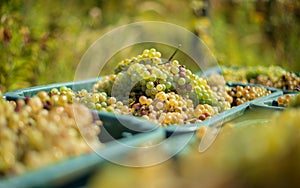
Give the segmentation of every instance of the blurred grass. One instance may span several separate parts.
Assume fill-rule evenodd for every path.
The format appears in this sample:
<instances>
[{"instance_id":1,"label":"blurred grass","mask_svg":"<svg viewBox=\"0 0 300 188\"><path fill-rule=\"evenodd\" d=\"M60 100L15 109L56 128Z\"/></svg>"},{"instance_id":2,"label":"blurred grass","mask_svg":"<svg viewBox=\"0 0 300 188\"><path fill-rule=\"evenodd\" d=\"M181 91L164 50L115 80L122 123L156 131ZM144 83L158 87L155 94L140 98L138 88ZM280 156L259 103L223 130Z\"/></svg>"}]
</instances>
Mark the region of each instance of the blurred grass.
<instances>
[{"instance_id":1,"label":"blurred grass","mask_svg":"<svg viewBox=\"0 0 300 188\"><path fill-rule=\"evenodd\" d=\"M65 1L33 0L25 1L15 0L7 1L0 1L0 13L1 17L0 34L0 84L5 91L39 85L73 80L75 70L82 56L91 44L105 33L118 26L138 21L163 21L173 23L186 28L200 36L213 51L221 65L269 65L273 64L280 65L291 71L300 71L298 47L300 43L300 18L299 1L238 1L228 0L220 2L216 0L210 0L209 7L206 0L185 0L121 1L113 0L109 1L91 0L83 2L78 0ZM113 68L108 66L102 74Z\"/></svg>"}]
</instances>

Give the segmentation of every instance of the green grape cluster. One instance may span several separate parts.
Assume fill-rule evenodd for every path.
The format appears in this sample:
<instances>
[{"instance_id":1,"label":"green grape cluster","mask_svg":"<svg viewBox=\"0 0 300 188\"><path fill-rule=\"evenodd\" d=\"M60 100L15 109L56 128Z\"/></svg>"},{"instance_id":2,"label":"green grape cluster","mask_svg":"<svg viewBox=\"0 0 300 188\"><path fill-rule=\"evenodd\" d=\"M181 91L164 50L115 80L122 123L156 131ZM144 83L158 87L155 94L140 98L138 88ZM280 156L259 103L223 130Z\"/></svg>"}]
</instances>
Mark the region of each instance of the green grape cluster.
<instances>
[{"instance_id":1,"label":"green grape cluster","mask_svg":"<svg viewBox=\"0 0 300 188\"><path fill-rule=\"evenodd\" d=\"M153 48L144 50L142 54L120 62L115 70L116 76L112 92L119 99L124 102L130 96L132 102L137 101L140 96L144 95L153 98L160 91L177 93L186 98L191 99L196 103L216 105L218 101L213 97L213 93L206 81L206 80L194 74L184 66L179 64L178 60L164 61L160 58L162 54Z\"/></svg>"},{"instance_id":2,"label":"green grape cluster","mask_svg":"<svg viewBox=\"0 0 300 188\"><path fill-rule=\"evenodd\" d=\"M157 50L153 48L149 50L147 49L145 49L142 54L136 56L129 59L121 60L123 61L119 62L114 71L116 75L117 74L120 72L125 71L129 68L130 64L131 65L138 62L138 61L142 60L155 61L157 63L162 63L160 62L159 62L161 57L161 53L157 51L155 51Z\"/></svg>"},{"instance_id":3,"label":"green grape cluster","mask_svg":"<svg viewBox=\"0 0 300 188\"><path fill-rule=\"evenodd\" d=\"M270 78L276 78L281 76L285 74L286 74L287 71L282 68L278 66L272 66L274 65L267 67L263 66L259 66L245 67L245 71L247 80L255 79L260 75L264 75Z\"/></svg>"},{"instance_id":4,"label":"green grape cluster","mask_svg":"<svg viewBox=\"0 0 300 188\"><path fill-rule=\"evenodd\" d=\"M248 81L246 77L246 68L244 67L222 67L222 74L225 80L229 82L236 82L246 84L248 83ZM215 75L217 75L216 73Z\"/></svg>"},{"instance_id":5,"label":"green grape cluster","mask_svg":"<svg viewBox=\"0 0 300 188\"><path fill-rule=\"evenodd\" d=\"M109 75L103 76L102 79L93 85L92 90L94 92L104 92L109 95L111 95L111 91L116 78L116 75L115 74L111 74Z\"/></svg>"},{"instance_id":6,"label":"green grape cluster","mask_svg":"<svg viewBox=\"0 0 300 188\"><path fill-rule=\"evenodd\" d=\"M85 90L87 89L82 89L78 91L74 91L70 88L68 88L64 86L63 86L58 89L56 88L51 89L49 93L45 92L46 91L41 91L37 94L42 100L46 102L45 106L47 107L47 105L62 106L67 105L65 104L79 103L83 104L90 109L95 110L111 112L118 114L130 114L130 110L128 106L123 104L121 101L116 101L118 100L114 97L110 96L105 92L98 92L100 91L93 89L96 87L92 87L91 91ZM99 82L97 82L94 86L99 84Z\"/></svg>"},{"instance_id":7,"label":"green grape cluster","mask_svg":"<svg viewBox=\"0 0 300 188\"><path fill-rule=\"evenodd\" d=\"M112 94L121 100L121 99L125 100L130 96L133 100L137 100L138 96L145 95L150 97L154 97L157 92L162 91L171 91L172 89L171 78L168 73L164 70L160 69L156 66L148 63L146 60L141 63L137 63L133 64L125 71L118 73L118 74L113 86Z\"/></svg>"},{"instance_id":8,"label":"green grape cluster","mask_svg":"<svg viewBox=\"0 0 300 188\"><path fill-rule=\"evenodd\" d=\"M175 60L163 60L160 53L153 48L144 50L142 54L120 62L115 70L116 78L111 92L114 97L130 107L133 115L138 116L142 116L163 125L176 124L186 124L190 122L197 122L204 120L212 115L228 109L230 108L230 104L223 98L215 93L208 84L206 80L194 74L188 69L184 65L180 65L179 61ZM168 100L157 102L157 96L163 95L162 92L166 95L178 95L177 100L181 100L180 105L170 108ZM198 111L200 110L195 108L199 105L205 105L205 107L210 107L214 109L206 113L206 116L200 113L195 112L196 116L187 117L187 114L194 114L194 111ZM144 104L140 102L140 98L146 98L145 102L151 100L154 102L147 102L150 104ZM183 104L188 103L185 101L192 101L193 104L190 108ZM164 113L155 113L158 111L163 109ZM174 109L178 109L175 113ZM165 116L167 120L163 120ZM156 108L158 105L159 109Z\"/></svg>"},{"instance_id":9,"label":"green grape cluster","mask_svg":"<svg viewBox=\"0 0 300 188\"><path fill-rule=\"evenodd\" d=\"M300 89L300 77L295 74L296 73L289 72L278 66L273 66L267 67L261 66L258 66L254 67L225 67L222 69L222 73L226 81L235 82L246 83L259 84L270 87L274 87L279 89L291 91L299 91Z\"/></svg>"},{"instance_id":10,"label":"green grape cluster","mask_svg":"<svg viewBox=\"0 0 300 188\"><path fill-rule=\"evenodd\" d=\"M102 145L97 138L100 131L99 125L102 123L99 119L96 123L88 108L81 104L62 104L61 102L65 101L63 97L58 100L52 98L45 92L41 92L36 96L24 100L20 99L16 101L8 101L3 98L0 90L0 177L23 173L29 170L36 169L67 158L91 152L91 147L86 143L93 144L96 148ZM81 129L85 131L80 132ZM55 100L56 104L53 103Z\"/></svg>"}]
</instances>

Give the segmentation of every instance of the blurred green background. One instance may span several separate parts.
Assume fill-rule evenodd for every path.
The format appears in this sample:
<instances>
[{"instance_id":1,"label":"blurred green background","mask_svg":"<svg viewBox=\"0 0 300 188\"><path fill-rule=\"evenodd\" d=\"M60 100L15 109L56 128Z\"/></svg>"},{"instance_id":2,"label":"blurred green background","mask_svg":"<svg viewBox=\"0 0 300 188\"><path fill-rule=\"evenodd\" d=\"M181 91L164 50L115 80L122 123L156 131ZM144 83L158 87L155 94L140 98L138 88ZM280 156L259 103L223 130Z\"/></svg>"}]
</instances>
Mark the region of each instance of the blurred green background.
<instances>
[{"instance_id":1,"label":"blurred green background","mask_svg":"<svg viewBox=\"0 0 300 188\"><path fill-rule=\"evenodd\" d=\"M162 0L144 1L90 0L86 1L74 0L53 1L47 0L41 1L1 0L0 5L1 20L0 31L0 84L4 92L10 90L23 88L32 86L73 80L75 70L82 56L91 44L105 33L119 26L138 21L163 21L176 24L186 28L198 35L214 53L220 65L280 65L289 71L300 72L300 54L298 48L300 41L300 1L250 0L241 1L231 0L218 1L214 0Z\"/></svg>"}]
</instances>

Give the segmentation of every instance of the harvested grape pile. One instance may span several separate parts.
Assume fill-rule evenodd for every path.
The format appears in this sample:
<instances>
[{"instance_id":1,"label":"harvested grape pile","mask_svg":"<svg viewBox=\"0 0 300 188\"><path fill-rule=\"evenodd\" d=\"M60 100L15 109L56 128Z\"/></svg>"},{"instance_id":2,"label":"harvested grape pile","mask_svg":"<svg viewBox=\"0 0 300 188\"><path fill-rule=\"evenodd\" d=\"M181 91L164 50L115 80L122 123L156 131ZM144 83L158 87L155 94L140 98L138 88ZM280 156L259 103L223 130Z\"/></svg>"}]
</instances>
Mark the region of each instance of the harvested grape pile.
<instances>
[{"instance_id":1,"label":"harvested grape pile","mask_svg":"<svg viewBox=\"0 0 300 188\"><path fill-rule=\"evenodd\" d=\"M257 98L271 94L271 91L259 86L254 86L244 85L246 86L239 85L230 87L228 86L224 87L226 83L224 79L221 75L217 74L213 74L207 78L208 83L214 92L219 96L223 96L224 99L229 102L231 107L237 106L249 101L253 100Z\"/></svg>"},{"instance_id":2,"label":"harvested grape pile","mask_svg":"<svg viewBox=\"0 0 300 188\"><path fill-rule=\"evenodd\" d=\"M194 74L177 60L162 60L161 53L152 48L144 50L143 53L135 57L121 61L116 67L113 74L102 77L100 81L96 82L90 90L83 89L79 91L74 91L67 87L55 88L48 93L44 92L39 94L54 104L64 105L62 104L77 102L85 104L88 108L96 110L138 116L152 121L160 125L181 125L200 122L219 113L253 99L270 94L265 88L256 86L238 87L234 88L226 86L225 82L220 84L212 80L208 81Z\"/></svg>"},{"instance_id":3,"label":"harvested grape pile","mask_svg":"<svg viewBox=\"0 0 300 188\"><path fill-rule=\"evenodd\" d=\"M25 171L42 167L49 164L74 156L80 155L92 151L90 146L86 142L100 148L101 144L97 136L100 132L100 128L101 120L95 122L89 110L83 104L71 104L57 105L47 100L45 92L38 93L39 95L25 100L9 101L3 99L0 90L0 177L5 176L24 173Z\"/></svg>"},{"instance_id":4,"label":"harvested grape pile","mask_svg":"<svg viewBox=\"0 0 300 188\"><path fill-rule=\"evenodd\" d=\"M287 107L290 101L291 101L292 95L290 94L286 94L282 96L281 96L276 99L276 101L273 101L273 105L283 107Z\"/></svg>"},{"instance_id":5,"label":"harvested grape pile","mask_svg":"<svg viewBox=\"0 0 300 188\"><path fill-rule=\"evenodd\" d=\"M290 91L300 91L300 77L294 73L290 72L287 71L278 66L262 67L264 66L257 66L253 67L226 67L222 68L222 73L226 81L235 82L246 83L259 84L270 87L274 87L280 89Z\"/></svg>"}]
</instances>

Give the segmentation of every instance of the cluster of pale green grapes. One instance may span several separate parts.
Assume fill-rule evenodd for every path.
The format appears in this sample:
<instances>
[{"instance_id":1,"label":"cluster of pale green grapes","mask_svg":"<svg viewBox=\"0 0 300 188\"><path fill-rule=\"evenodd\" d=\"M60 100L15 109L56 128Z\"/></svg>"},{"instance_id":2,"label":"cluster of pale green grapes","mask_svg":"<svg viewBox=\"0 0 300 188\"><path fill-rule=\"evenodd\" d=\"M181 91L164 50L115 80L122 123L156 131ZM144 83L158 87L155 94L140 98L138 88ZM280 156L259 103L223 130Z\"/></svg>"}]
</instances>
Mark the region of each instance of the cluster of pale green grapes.
<instances>
[{"instance_id":1,"label":"cluster of pale green grapes","mask_svg":"<svg viewBox=\"0 0 300 188\"><path fill-rule=\"evenodd\" d=\"M115 81L116 77L116 75L115 74L111 74L109 75L103 76L101 80L94 84L92 88L92 92L96 93L97 92L103 92L110 96L111 96L111 93L112 87Z\"/></svg>"},{"instance_id":2,"label":"cluster of pale green grapes","mask_svg":"<svg viewBox=\"0 0 300 188\"><path fill-rule=\"evenodd\" d=\"M194 98L198 103L205 104L213 104L217 106L218 102L213 95L213 93L207 84L206 80L194 74L184 66L179 64L177 60L163 62L161 58L161 53L152 48L151 50L145 49L142 54L122 61L117 66L114 76L105 77L105 81L99 81L93 89L99 91L104 91L102 86L108 83L112 84L108 87L113 89L107 92L113 95L123 102L127 102L128 96L137 102L139 96L143 95L153 98L158 92L162 91L169 92L173 91L187 98Z\"/></svg>"},{"instance_id":3,"label":"cluster of pale green grapes","mask_svg":"<svg viewBox=\"0 0 300 188\"><path fill-rule=\"evenodd\" d=\"M222 67L222 75L226 81L231 82L236 82L240 83L247 84L248 82L246 75L246 69L244 68L228 67ZM216 75L218 74L213 74Z\"/></svg>"},{"instance_id":4,"label":"cluster of pale green grapes","mask_svg":"<svg viewBox=\"0 0 300 188\"><path fill-rule=\"evenodd\" d=\"M91 152L91 148L87 143L94 145L96 147L102 147L98 137L100 130L99 126L101 123L100 119L95 122L88 108L81 104L69 104L65 103L65 97L49 97L44 91L35 96L24 100L20 99L16 101L8 101L2 98L2 95L0 91L0 177L10 175L23 173L28 170L39 168L52 163L65 159L69 157Z\"/></svg>"},{"instance_id":5,"label":"cluster of pale green grapes","mask_svg":"<svg viewBox=\"0 0 300 188\"><path fill-rule=\"evenodd\" d=\"M157 63L162 63L160 57L161 59L161 55L162 56L160 52L156 51L157 50L153 48L149 50L147 49L145 49L142 54L136 56L129 59L121 60L123 61L119 62L115 69L115 74L118 74L119 72L126 71L130 66L131 65L137 63L142 60L151 60L156 62Z\"/></svg>"},{"instance_id":6,"label":"cluster of pale green grapes","mask_svg":"<svg viewBox=\"0 0 300 188\"><path fill-rule=\"evenodd\" d=\"M278 66L271 66L267 67L261 66L251 66L247 67L222 67L222 73L226 80L226 81L237 82L241 82L248 83L251 81L249 80L255 81L255 79L259 76L264 76L268 78L272 81L277 78L287 73L287 71L282 68Z\"/></svg>"},{"instance_id":7,"label":"cluster of pale green grapes","mask_svg":"<svg viewBox=\"0 0 300 188\"><path fill-rule=\"evenodd\" d=\"M246 83L259 84L270 87L274 87L279 89L291 91L299 91L300 89L300 77L295 74L296 73L289 72L278 66L262 67L264 66L257 66L255 67L225 67L222 69L222 73L226 81L235 82Z\"/></svg>"}]
</instances>

